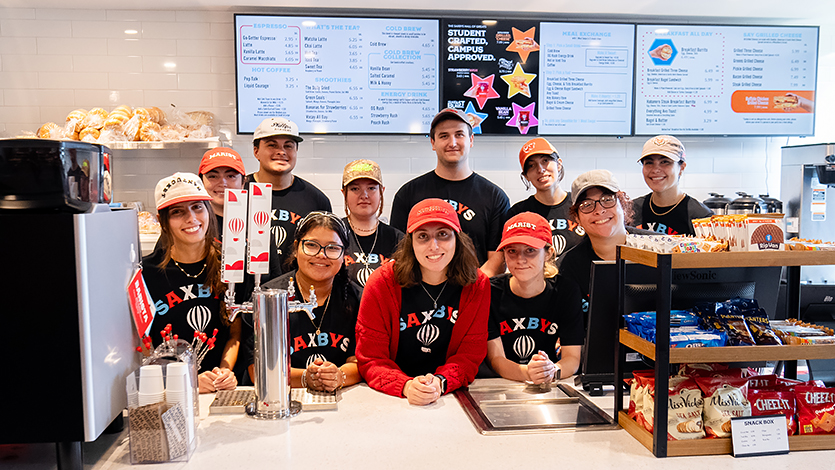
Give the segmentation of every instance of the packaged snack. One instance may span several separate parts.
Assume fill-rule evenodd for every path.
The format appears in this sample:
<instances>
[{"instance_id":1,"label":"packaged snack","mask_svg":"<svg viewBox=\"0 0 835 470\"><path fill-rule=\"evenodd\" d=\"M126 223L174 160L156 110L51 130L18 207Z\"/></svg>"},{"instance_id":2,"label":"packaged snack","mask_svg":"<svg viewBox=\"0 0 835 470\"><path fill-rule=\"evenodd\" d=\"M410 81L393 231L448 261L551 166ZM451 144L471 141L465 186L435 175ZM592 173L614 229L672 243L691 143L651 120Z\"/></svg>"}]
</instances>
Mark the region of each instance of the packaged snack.
<instances>
[{"instance_id":1,"label":"packaged snack","mask_svg":"<svg viewBox=\"0 0 835 470\"><path fill-rule=\"evenodd\" d=\"M750 332L754 338L757 345L782 345L783 343L776 333L772 330L769 324L769 320L767 314L764 309L759 308L754 311L750 311L744 317L746 323Z\"/></svg>"},{"instance_id":2,"label":"packaged snack","mask_svg":"<svg viewBox=\"0 0 835 470\"><path fill-rule=\"evenodd\" d=\"M752 416L783 414L786 418L786 422L788 435L793 435L797 434L797 424L795 420L795 396L793 392L786 390L758 389L753 389L748 391L748 399L751 405Z\"/></svg>"},{"instance_id":3,"label":"packaged snack","mask_svg":"<svg viewBox=\"0 0 835 470\"><path fill-rule=\"evenodd\" d=\"M752 390L757 389L769 389L778 386L777 379L779 378L774 374L767 375L757 375L749 377L748 381L749 399L750 402L750 394Z\"/></svg>"},{"instance_id":4,"label":"packaged snack","mask_svg":"<svg viewBox=\"0 0 835 470\"><path fill-rule=\"evenodd\" d=\"M639 379L644 384L642 406L640 415L641 417L640 422L648 432L652 433L654 428L654 416L655 394L655 377L654 376L644 376Z\"/></svg>"},{"instance_id":5,"label":"packaged snack","mask_svg":"<svg viewBox=\"0 0 835 470\"><path fill-rule=\"evenodd\" d=\"M690 376L690 377L697 376L708 376L711 374L721 371L725 371L729 369L728 364L718 363L690 363L686 364L682 364L679 369L679 375Z\"/></svg>"},{"instance_id":6,"label":"packaged snack","mask_svg":"<svg viewBox=\"0 0 835 470\"><path fill-rule=\"evenodd\" d=\"M747 214L747 235L745 239L748 242L747 251L780 250L784 250L785 246L784 241L785 223L783 214Z\"/></svg>"},{"instance_id":7,"label":"packaged snack","mask_svg":"<svg viewBox=\"0 0 835 470\"><path fill-rule=\"evenodd\" d=\"M627 413L630 418L636 419L637 415L642 412L643 404L643 398L644 386L639 377L645 377L654 376L654 370L633 371L633 379L630 388L630 401L628 411Z\"/></svg>"},{"instance_id":8,"label":"packaged snack","mask_svg":"<svg viewBox=\"0 0 835 470\"><path fill-rule=\"evenodd\" d=\"M812 387L804 385L799 385L795 387L795 393L799 430L799 434L831 434L835 428L835 388L830 388Z\"/></svg>"},{"instance_id":9,"label":"packaged snack","mask_svg":"<svg viewBox=\"0 0 835 470\"><path fill-rule=\"evenodd\" d=\"M751 416L751 406L747 398L747 378L734 379L722 377L696 377L695 380L702 391L705 398L703 415L705 430L708 436L721 438L730 437L731 433L731 418Z\"/></svg>"},{"instance_id":10,"label":"packaged snack","mask_svg":"<svg viewBox=\"0 0 835 470\"><path fill-rule=\"evenodd\" d=\"M724 332L716 330L712 331L697 330L695 331L673 331L676 329L671 329L670 348L685 348L708 347L718 347L725 346L727 342L727 337ZM693 328L691 327L683 327L686 328Z\"/></svg>"},{"instance_id":11,"label":"packaged snack","mask_svg":"<svg viewBox=\"0 0 835 470\"><path fill-rule=\"evenodd\" d=\"M705 434L702 421L703 406L704 402L701 391L695 381L688 377L678 376L670 379L668 405L668 440L687 440L703 438Z\"/></svg>"}]
</instances>

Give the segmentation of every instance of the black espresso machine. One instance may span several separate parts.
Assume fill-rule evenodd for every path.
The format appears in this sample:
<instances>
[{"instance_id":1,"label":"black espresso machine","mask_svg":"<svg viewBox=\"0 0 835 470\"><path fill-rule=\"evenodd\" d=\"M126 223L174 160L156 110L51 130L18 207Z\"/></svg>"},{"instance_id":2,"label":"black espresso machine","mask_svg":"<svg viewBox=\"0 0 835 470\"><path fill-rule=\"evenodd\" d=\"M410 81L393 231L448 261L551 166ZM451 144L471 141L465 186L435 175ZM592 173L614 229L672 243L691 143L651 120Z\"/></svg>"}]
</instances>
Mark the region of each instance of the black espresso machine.
<instances>
[{"instance_id":1,"label":"black espresso machine","mask_svg":"<svg viewBox=\"0 0 835 470\"><path fill-rule=\"evenodd\" d=\"M125 377L138 366L135 337L125 289L139 262L138 224L135 211L111 211L111 151L105 146L80 142L33 139L0 139L0 243L3 259L0 282L5 294L2 305L7 384L0 389L0 444L56 443L59 469L82 468L81 443L95 440L114 420L120 419L126 404Z\"/></svg>"}]
</instances>

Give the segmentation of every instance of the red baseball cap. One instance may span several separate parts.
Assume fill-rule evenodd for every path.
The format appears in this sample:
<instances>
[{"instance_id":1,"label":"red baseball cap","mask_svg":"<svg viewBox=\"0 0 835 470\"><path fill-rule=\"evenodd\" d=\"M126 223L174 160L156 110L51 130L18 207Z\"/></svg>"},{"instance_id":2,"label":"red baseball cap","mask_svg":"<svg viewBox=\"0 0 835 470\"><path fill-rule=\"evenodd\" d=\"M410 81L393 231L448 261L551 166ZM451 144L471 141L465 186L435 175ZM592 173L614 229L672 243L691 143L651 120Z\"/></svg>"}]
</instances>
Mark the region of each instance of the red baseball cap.
<instances>
[{"instance_id":1,"label":"red baseball cap","mask_svg":"<svg viewBox=\"0 0 835 470\"><path fill-rule=\"evenodd\" d=\"M557 154L557 158L559 158L558 152L549 141L544 138L539 137L528 141L520 149L519 155L520 165L524 171L526 159L533 155L542 154L550 155L553 154Z\"/></svg>"},{"instance_id":2,"label":"red baseball cap","mask_svg":"<svg viewBox=\"0 0 835 470\"><path fill-rule=\"evenodd\" d=\"M441 199L433 198L429 198L418 202L410 211L407 224L407 233L412 233L417 229L423 225L434 222L441 223L453 229L457 232L461 232L461 228L458 216L451 204Z\"/></svg>"},{"instance_id":3,"label":"red baseball cap","mask_svg":"<svg viewBox=\"0 0 835 470\"><path fill-rule=\"evenodd\" d=\"M528 212L523 212L513 217L506 222L503 229L502 239L497 250L501 250L508 245L516 243L521 243L537 249L544 247L552 242L552 234L550 225L546 219L536 213Z\"/></svg>"},{"instance_id":4,"label":"red baseball cap","mask_svg":"<svg viewBox=\"0 0 835 470\"><path fill-rule=\"evenodd\" d=\"M231 148L221 147L216 147L204 153L199 166L198 174L202 175L218 167L229 167L243 175L247 174L240 154Z\"/></svg>"}]
</instances>

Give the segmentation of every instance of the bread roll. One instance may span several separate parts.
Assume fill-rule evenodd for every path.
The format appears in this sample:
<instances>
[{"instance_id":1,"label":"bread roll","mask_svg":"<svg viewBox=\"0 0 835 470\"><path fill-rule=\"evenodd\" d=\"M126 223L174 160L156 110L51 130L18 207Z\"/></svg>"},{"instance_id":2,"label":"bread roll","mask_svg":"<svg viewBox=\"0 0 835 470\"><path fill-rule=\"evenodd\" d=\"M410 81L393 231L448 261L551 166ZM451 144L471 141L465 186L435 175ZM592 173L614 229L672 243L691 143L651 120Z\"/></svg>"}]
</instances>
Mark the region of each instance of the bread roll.
<instances>
[{"instance_id":1,"label":"bread roll","mask_svg":"<svg viewBox=\"0 0 835 470\"><path fill-rule=\"evenodd\" d=\"M142 124L148 122L147 117L140 114L136 114L126 122L123 125L123 130L126 136L129 141L136 141L140 140L140 131Z\"/></svg>"},{"instance_id":2,"label":"bread roll","mask_svg":"<svg viewBox=\"0 0 835 470\"><path fill-rule=\"evenodd\" d=\"M141 125L139 133L141 141L161 141L161 130L160 126L156 122L150 121L146 121Z\"/></svg>"},{"instance_id":3,"label":"bread roll","mask_svg":"<svg viewBox=\"0 0 835 470\"><path fill-rule=\"evenodd\" d=\"M142 116L147 120L151 120L151 118L149 110L145 108L141 107L138 107L134 109L134 116Z\"/></svg>"},{"instance_id":4,"label":"bread roll","mask_svg":"<svg viewBox=\"0 0 835 470\"><path fill-rule=\"evenodd\" d=\"M122 112L129 118L133 116L133 109L129 106L125 105L121 105L117 107L110 113L117 112Z\"/></svg>"},{"instance_id":5,"label":"bread roll","mask_svg":"<svg viewBox=\"0 0 835 470\"><path fill-rule=\"evenodd\" d=\"M118 113L116 114L112 113L108 118L103 125L102 130L106 130L121 129L123 125L129 119L123 114Z\"/></svg>"},{"instance_id":6,"label":"bread roll","mask_svg":"<svg viewBox=\"0 0 835 470\"><path fill-rule=\"evenodd\" d=\"M80 131L84 127L82 123L87 116L87 111L83 109L76 109L68 114L66 118L66 125L67 133L76 133Z\"/></svg>"},{"instance_id":7,"label":"bread roll","mask_svg":"<svg viewBox=\"0 0 835 470\"><path fill-rule=\"evenodd\" d=\"M56 123L52 122L47 122L40 127L37 132L37 137L47 139L52 138L59 138L55 134L60 128Z\"/></svg>"},{"instance_id":8,"label":"bread roll","mask_svg":"<svg viewBox=\"0 0 835 470\"><path fill-rule=\"evenodd\" d=\"M214 114L210 112L206 111L192 111L185 114L197 123L197 127L205 125L207 126L214 127Z\"/></svg>"},{"instance_id":9,"label":"bread roll","mask_svg":"<svg viewBox=\"0 0 835 470\"><path fill-rule=\"evenodd\" d=\"M95 128L89 127L82 130L79 134L79 140L87 142L96 142L100 135L100 131Z\"/></svg>"},{"instance_id":10,"label":"bread roll","mask_svg":"<svg viewBox=\"0 0 835 470\"><path fill-rule=\"evenodd\" d=\"M151 120L162 126L162 125L166 124L166 116L163 110L157 107L152 107L148 109L151 114Z\"/></svg>"},{"instance_id":11,"label":"bread roll","mask_svg":"<svg viewBox=\"0 0 835 470\"><path fill-rule=\"evenodd\" d=\"M92 108L88 113L82 123L83 128L90 128L101 129L105 122L108 117L107 111L102 108Z\"/></svg>"}]
</instances>

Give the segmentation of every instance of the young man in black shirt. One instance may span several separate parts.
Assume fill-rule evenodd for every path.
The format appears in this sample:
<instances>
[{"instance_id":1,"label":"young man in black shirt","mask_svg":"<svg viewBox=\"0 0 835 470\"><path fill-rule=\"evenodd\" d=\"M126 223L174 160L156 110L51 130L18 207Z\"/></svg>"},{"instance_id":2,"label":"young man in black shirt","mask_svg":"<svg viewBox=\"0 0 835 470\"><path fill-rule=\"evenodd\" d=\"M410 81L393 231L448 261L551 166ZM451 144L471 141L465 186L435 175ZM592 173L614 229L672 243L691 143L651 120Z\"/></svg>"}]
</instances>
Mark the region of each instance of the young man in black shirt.
<instances>
[{"instance_id":1,"label":"young man in black shirt","mask_svg":"<svg viewBox=\"0 0 835 470\"><path fill-rule=\"evenodd\" d=\"M405 233L409 210L417 203L428 198L440 198L449 202L456 210L463 231L472 238L482 271L489 277L505 271L502 254L495 250L501 239L502 228L509 205L509 199L502 189L470 169L468 157L474 140L472 128L465 114L458 109L446 108L437 114L431 123L430 136L432 147L437 156L437 164L435 169L408 182L395 194L391 214L391 225Z\"/></svg>"}]
</instances>

